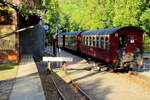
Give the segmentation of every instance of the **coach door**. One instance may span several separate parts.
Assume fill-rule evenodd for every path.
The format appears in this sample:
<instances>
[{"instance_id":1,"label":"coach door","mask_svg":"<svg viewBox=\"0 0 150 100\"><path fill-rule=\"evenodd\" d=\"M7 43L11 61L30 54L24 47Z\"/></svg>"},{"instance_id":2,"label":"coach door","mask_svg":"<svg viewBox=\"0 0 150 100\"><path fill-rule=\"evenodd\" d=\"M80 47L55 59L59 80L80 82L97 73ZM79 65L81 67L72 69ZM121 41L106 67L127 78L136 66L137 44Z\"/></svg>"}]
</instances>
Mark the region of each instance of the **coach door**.
<instances>
[{"instance_id":1,"label":"coach door","mask_svg":"<svg viewBox=\"0 0 150 100\"><path fill-rule=\"evenodd\" d=\"M77 42L76 40L77 44L77 51L80 51L81 49L81 35L77 35Z\"/></svg>"},{"instance_id":2,"label":"coach door","mask_svg":"<svg viewBox=\"0 0 150 100\"><path fill-rule=\"evenodd\" d=\"M119 46L118 50L119 49L118 53L118 57L121 58L122 58L122 56L125 52L127 49L127 37L125 35L120 35L118 38Z\"/></svg>"},{"instance_id":3,"label":"coach door","mask_svg":"<svg viewBox=\"0 0 150 100\"><path fill-rule=\"evenodd\" d=\"M127 45L127 37L125 35L121 35L120 37L119 35L119 48L124 48L125 49Z\"/></svg>"}]
</instances>

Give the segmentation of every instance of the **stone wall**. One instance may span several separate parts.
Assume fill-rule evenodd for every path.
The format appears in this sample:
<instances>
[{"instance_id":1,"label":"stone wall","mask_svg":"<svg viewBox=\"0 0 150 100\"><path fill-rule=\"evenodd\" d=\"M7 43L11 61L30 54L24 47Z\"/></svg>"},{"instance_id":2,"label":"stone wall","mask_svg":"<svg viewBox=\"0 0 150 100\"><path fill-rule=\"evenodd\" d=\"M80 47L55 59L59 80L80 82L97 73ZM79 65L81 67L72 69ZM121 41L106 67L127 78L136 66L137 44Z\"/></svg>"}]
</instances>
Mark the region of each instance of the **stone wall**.
<instances>
[{"instance_id":1,"label":"stone wall","mask_svg":"<svg viewBox=\"0 0 150 100\"><path fill-rule=\"evenodd\" d=\"M13 63L17 63L19 58L18 57L17 42L18 39L16 34L14 34L12 35L4 38L0 38L0 63L6 63L10 62ZM10 7L6 6L1 3L0 2L1 7L0 5L0 35L3 35L7 33L10 33L16 30L17 28L17 15L16 10Z\"/></svg>"}]
</instances>

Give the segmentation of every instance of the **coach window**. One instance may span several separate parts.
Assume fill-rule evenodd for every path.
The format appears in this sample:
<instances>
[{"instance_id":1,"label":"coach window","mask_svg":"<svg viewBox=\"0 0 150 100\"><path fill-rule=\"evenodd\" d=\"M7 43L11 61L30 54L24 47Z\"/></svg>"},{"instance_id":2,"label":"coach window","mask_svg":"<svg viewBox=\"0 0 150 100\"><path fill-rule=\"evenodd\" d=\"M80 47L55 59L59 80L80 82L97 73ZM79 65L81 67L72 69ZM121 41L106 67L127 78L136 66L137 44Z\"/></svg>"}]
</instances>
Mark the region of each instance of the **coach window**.
<instances>
[{"instance_id":1,"label":"coach window","mask_svg":"<svg viewBox=\"0 0 150 100\"><path fill-rule=\"evenodd\" d=\"M82 44L86 45L86 37L84 35L84 42L83 40L84 43Z\"/></svg>"},{"instance_id":2,"label":"coach window","mask_svg":"<svg viewBox=\"0 0 150 100\"><path fill-rule=\"evenodd\" d=\"M105 40L106 42L106 49L109 49L109 40L107 36Z\"/></svg>"},{"instance_id":3,"label":"coach window","mask_svg":"<svg viewBox=\"0 0 150 100\"><path fill-rule=\"evenodd\" d=\"M68 42L67 40L67 46L69 46L70 38L69 34L67 37Z\"/></svg>"},{"instance_id":4,"label":"coach window","mask_svg":"<svg viewBox=\"0 0 150 100\"><path fill-rule=\"evenodd\" d=\"M89 43L89 37L87 35L86 40L87 41L86 44L88 47Z\"/></svg>"},{"instance_id":5,"label":"coach window","mask_svg":"<svg viewBox=\"0 0 150 100\"><path fill-rule=\"evenodd\" d=\"M76 36L72 36L71 40L72 38L72 46L75 46L76 38Z\"/></svg>"},{"instance_id":6,"label":"coach window","mask_svg":"<svg viewBox=\"0 0 150 100\"><path fill-rule=\"evenodd\" d=\"M82 45L84 45L85 44L84 39L85 41L85 37L82 37Z\"/></svg>"},{"instance_id":7,"label":"coach window","mask_svg":"<svg viewBox=\"0 0 150 100\"><path fill-rule=\"evenodd\" d=\"M96 47L99 48L99 37L96 37Z\"/></svg>"},{"instance_id":8,"label":"coach window","mask_svg":"<svg viewBox=\"0 0 150 100\"><path fill-rule=\"evenodd\" d=\"M84 45L88 46L88 37L86 37L86 44Z\"/></svg>"},{"instance_id":9,"label":"coach window","mask_svg":"<svg viewBox=\"0 0 150 100\"><path fill-rule=\"evenodd\" d=\"M88 46L91 46L91 37L89 37L89 42Z\"/></svg>"},{"instance_id":10,"label":"coach window","mask_svg":"<svg viewBox=\"0 0 150 100\"><path fill-rule=\"evenodd\" d=\"M99 46L97 47L101 48L101 36L99 36Z\"/></svg>"},{"instance_id":11,"label":"coach window","mask_svg":"<svg viewBox=\"0 0 150 100\"><path fill-rule=\"evenodd\" d=\"M83 37L83 42L82 42L84 46L86 44L85 37Z\"/></svg>"},{"instance_id":12,"label":"coach window","mask_svg":"<svg viewBox=\"0 0 150 100\"><path fill-rule=\"evenodd\" d=\"M86 45L86 37L84 37L84 45Z\"/></svg>"},{"instance_id":13,"label":"coach window","mask_svg":"<svg viewBox=\"0 0 150 100\"><path fill-rule=\"evenodd\" d=\"M104 37L101 37L101 48L104 48Z\"/></svg>"},{"instance_id":14,"label":"coach window","mask_svg":"<svg viewBox=\"0 0 150 100\"><path fill-rule=\"evenodd\" d=\"M95 37L93 37L93 47L95 47Z\"/></svg>"},{"instance_id":15,"label":"coach window","mask_svg":"<svg viewBox=\"0 0 150 100\"><path fill-rule=\"evenodd\" d=\"M103 48L106 49L106 37L104 36L103 44Z\"/></svg>"}]
</instances>

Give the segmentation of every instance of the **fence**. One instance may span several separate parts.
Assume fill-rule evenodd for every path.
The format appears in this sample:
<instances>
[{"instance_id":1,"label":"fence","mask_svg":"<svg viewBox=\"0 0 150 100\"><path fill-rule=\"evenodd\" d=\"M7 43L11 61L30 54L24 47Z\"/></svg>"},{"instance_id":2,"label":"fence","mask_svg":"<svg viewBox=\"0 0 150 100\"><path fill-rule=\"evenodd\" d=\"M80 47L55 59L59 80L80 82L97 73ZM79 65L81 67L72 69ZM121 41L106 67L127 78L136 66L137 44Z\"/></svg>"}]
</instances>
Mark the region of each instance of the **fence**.
<instances>
[{"instance_id":1,"label":"fence","mask_svg":"<svg viewBox=\"0 0 150 100\"><path fill-rule=\"evenodd\" d=\"M147 42L143 43L144 52L146 53L150 53L150 42Z\"/></svg>"}]
</instances>

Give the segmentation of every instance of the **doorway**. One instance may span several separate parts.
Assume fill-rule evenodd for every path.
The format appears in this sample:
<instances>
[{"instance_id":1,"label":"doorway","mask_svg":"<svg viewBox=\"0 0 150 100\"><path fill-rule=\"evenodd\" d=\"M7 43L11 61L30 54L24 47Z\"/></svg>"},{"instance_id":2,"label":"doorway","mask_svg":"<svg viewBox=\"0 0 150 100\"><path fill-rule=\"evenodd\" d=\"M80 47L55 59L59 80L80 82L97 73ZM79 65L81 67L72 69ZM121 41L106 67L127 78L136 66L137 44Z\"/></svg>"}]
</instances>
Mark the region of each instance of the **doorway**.
<instances>
[{"instance_id":1,"label":"doorway","mask_svg":"<svg viewBox=\"0 0 150 100\"><path fill-rule=\"evenodd\" d=\"M121 35L120 37L119 35L119 46L120 48L125 47L127 46L126 37L125 35Z\"/></svg>"}]
</instances>

